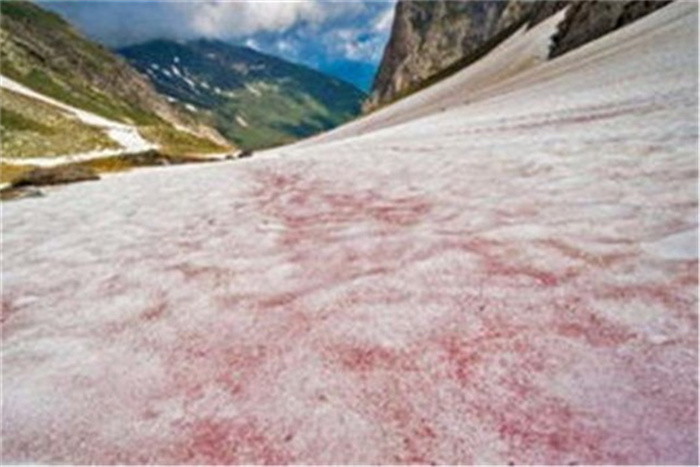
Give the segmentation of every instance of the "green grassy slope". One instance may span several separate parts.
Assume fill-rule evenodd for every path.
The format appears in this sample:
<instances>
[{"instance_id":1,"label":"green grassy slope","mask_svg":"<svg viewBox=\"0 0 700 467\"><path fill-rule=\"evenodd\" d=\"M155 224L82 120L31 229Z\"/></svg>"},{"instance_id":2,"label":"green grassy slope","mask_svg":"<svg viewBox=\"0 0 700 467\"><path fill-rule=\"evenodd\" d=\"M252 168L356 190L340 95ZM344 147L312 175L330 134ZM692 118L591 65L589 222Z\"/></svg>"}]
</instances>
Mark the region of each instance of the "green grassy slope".
<instances>
[{"instance_id":1,"label":"green grassy slope","mask_svg":"<svg viewBox=\"0 0 700 467\"><path fill-rule=\"evenodd\" d=\"M56 107L10 91L3 89L0 92L0 154L5 158L46 157L108 149L115 149L119 147L101 130L84 124Z\"/></svg>"},{"instance_id":2,"label":"green grassy slope","mask_svg":"<svg viewBox=\"0 0 700 467\"><path fill-rule=\"evenodd\" d=\"M207 132L196 118L184 114L169 104L163 96L158 95L150 83L127 63L107 49L84 38L58 15L47 11L29 1L0 1L0 11L2 18L0 25L0 73L19 82L36 91L65 103L119 122L136 125L155 137L152 141L177 150L183 148L199 153L227 150L221 139L214 143L213 131ZM5 137L18 139L16 122L7 126L4 132ZM175 125L192 129L191 133L175 131ZM67 125L62 131L70 131ZM16 121L12 113L7 114Z\"/></svg>"}]
</instances>

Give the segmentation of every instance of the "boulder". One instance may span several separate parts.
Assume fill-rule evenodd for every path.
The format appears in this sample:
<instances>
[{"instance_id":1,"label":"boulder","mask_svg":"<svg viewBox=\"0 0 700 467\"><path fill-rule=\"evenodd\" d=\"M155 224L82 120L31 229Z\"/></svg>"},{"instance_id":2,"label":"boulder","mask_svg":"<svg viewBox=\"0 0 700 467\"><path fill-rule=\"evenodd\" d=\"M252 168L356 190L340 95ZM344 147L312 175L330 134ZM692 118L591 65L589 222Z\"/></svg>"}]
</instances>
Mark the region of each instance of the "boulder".
<instances>
[{"instance_id":1,"label":"boulder","mask_svg":"<svg viewBox=\"0 0 700 467\"><path fill-rule=\"evenodd\" d=\"M92 169L88 167L77 165L67 165L63 166L46 168L37 168L18 177L13 183L13 188L18 188L30 186L41 186L65 184L78 182L99 180L99 175Z\"/></svg>"}]
</instances>

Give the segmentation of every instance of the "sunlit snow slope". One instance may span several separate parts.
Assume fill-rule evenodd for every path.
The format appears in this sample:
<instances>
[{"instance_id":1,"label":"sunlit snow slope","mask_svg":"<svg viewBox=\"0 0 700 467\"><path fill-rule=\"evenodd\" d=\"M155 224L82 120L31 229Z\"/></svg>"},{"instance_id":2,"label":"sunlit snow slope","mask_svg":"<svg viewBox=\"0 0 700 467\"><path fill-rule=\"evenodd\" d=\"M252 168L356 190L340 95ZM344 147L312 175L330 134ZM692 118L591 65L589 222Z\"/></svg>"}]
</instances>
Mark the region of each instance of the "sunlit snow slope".
<instances>
[{"instance_id":1,"label":"sunlit snow slope","mask_svg":"<svg viewBox=\"0 0 700 467\"><path fill-rule=\"evenodd\" d=\"M434 105L414 96L416 119L357 131L359 136L331 137L228 164L147 170L51 191L47 197L3 204L2 413L3 462L157 463L697 463L697 283L697 4L675 3L634 24L552 62L536 65L465 104L460 95L469 93L469 70L425 92L440 93L440 86L454 86L438 107L422 116L419 107Z\"/></svg>"}]
</instances>

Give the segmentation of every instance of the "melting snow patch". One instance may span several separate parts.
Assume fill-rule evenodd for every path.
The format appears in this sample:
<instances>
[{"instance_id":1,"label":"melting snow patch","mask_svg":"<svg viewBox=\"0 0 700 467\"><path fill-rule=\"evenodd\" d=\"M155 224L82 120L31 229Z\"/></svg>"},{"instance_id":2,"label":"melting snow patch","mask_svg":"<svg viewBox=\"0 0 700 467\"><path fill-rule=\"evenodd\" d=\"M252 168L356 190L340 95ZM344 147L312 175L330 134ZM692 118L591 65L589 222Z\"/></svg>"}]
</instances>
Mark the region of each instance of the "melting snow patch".
<instances>
[{"instance_id":1,"label":"melting snow patch","mask_svg":"<svg viewBox=\"0 0 700 467\"><path fill-rule=\"evenodd\" d=\"M192 80L188 78L183 76L184 81L193 89L196 89L196 83Z\"/></svg>"},{"instance_id":2,"label":"melting snow patch","mask_svg":"<svg viewBox=\"0 0 700 467\"><path fill-rule=\"evenodd\" d=\"M258 97L262 97L262 93L257 89L251 85L246 84L246 89L251 93Z\"/></svg>"},{"instance_id":3,"label":"melting snow patch","mask_svg":"<svg viewBox=\"0 0 700 467\"><path fill-rule=\"evenodd\" d=\"M236 116L235 119L237 123L245 128L248 128L249 126L248 122L242 117L240 116Z\"/></svg>"},{"instance_id":4,"label":"melting snow patch","mask_svg":"<svg viewBox=\"0 0 700 467\"><path fill-rule=\"evenodd\" d=\"M59 165L69 162L74 162L139 152L154 149L154 145L144 140L135 127L110 120L87 111L73 107L32 90L10 79L3 76L0 85L2 87L52 105L70 113L83 123L106 130L109 137L122 148L115 150L103 150L57 157L35 158L29 158L16 160L4 157L4 162L19 165L27 163L42 166L52 166Z\"/></svg>"},{"instance_id":5,"label":"melting snow patch","mask_svg":"<svg viewBox=\"0 0 700 467\"><path fill-rule=\"evenodd\" d=\"M644 248L645 250L662 258L672 260L693 260L698 258L698 233L697 229L691 229L665 237L657 242L646 244Z\"/></svg>"},{"instance_id":6,"label":"melting snow patch","mask_svg":"<svg viewBox=\"0 0 700 467\"><path fill-rule=\"evenodd\" d=\"M172 74L167 70L161 70L163 74L164 75L168 77L172 78Z\"/></svg>"}]
</instances>

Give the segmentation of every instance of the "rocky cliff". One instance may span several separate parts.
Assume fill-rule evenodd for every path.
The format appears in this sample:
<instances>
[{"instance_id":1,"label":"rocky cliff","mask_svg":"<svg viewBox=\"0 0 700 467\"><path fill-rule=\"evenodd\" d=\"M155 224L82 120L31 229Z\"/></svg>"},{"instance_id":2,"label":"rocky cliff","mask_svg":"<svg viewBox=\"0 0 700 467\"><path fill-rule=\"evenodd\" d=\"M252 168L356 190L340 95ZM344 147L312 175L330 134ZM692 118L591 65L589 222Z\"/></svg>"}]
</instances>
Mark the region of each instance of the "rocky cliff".
<instances>
[{"instance_id":1,"label":"rocky cliff","mask_svg":"<svg viewBox=\"0 0 700 467\"><path fill-rule=\"evenodd\" d=\"M501 1L491 0L458 1L444 0L429 1L417 0L400 0L397 4L392 33L365 109L370 110L399 98L422 86L426 81L450 68L467 66L493 48L523 26L532 26L564 8L568 8L565 19L560 25L558 33L553 37L550 57L556 57L629 23L671 2L668 1L642 1L538 0L534 1L516 0Z\"/></svg>"}]
</instances>

